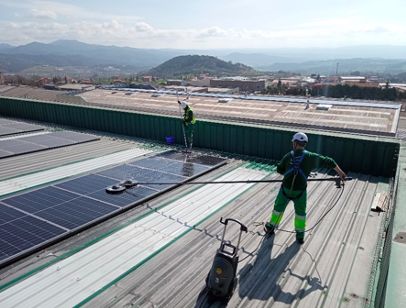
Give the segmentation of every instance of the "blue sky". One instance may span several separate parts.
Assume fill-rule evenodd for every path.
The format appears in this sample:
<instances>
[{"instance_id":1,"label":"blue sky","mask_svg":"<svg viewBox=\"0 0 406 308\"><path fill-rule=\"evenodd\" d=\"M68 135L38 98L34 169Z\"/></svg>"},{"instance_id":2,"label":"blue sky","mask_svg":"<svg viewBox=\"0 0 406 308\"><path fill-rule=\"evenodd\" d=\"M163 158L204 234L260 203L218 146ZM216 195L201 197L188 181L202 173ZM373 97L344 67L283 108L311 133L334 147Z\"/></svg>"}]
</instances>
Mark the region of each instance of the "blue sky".
<instances>
[{"instance_id":1,"label":"blue sky","mask_svg":"<svg viewBox=\"0 0 406 308\"><path fill-rule=\"evenodd\" d=\"M279 1L269 0L208 0L204 1L196 0L181 1L135 0L100 1L90 0L55 1L37 0L20 1L0 0L0 42L18 45L34 41L49 42L60 39L74 39L90 43L147 48L173 48L196 49L231 48L273 48L296 47L334 47L358 45L406 45L406 0L310 0L306 1L300 0Z\"/></svg>"}]
</instances>

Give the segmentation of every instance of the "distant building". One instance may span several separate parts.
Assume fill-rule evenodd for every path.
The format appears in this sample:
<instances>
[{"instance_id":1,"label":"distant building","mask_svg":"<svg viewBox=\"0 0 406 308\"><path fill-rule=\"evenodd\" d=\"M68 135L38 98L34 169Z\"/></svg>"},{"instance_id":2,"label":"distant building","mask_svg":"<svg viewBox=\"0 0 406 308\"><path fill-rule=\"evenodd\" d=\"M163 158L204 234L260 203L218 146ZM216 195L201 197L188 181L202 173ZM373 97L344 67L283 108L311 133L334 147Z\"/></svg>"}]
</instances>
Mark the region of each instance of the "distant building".
<instances>
[{"instance_id":1,"label":"distant building","mask_svg":"<svg viewBox=\"0 0 406 308\"><path fill-rule=\"evenodd\" d=\"M62 90L71 91L85 91L94 90L95 88L95 86L94 85L84 84L64 84L66 85L62 85L58 86L58 89Z\"/></svg>"},{"instance_id":2,"label":"distant building","mask_svg":"<svg viewBox=\"0 0 406 308\"><path fill-rule=\"evenodd\" d=\"M5 80L2 72L0 72L0 85L3 85L5 82Z\"/></svg>"},{"instance_id":3,"label":"distant building","mask_svg":"<svg viewBox=\"0 0 406 308\"><path fill-rule=\"evenodd\" d=\"M368 80L366 77L362 76L342 76L338 78L341 85L345 85L363 87L379 87L379 82L377 81Z\"/></svg>"},{"instance_id":4,"label":"distant building","mask_svg":"<svg viewBox=\"0 0 406 308\"><path fill-rule=\"evenodd\" d=\"M51 83L51 79L47 77L43 77L41 78L34 83L39 87L44 87L44 85L49 84Z\"/></svg>"},{"instance_id":5,"label":"distant building","mask_svg":"<svg viewBox=\"0 0 406 308\"><path fill-rule=\"evenodd\" d=\"M302 81L301 77L287 77L289 78L284 78L276 79L271 82L271 85L275 87L279 84L279 82L284 86L289 89L292 88L296 88L302 85L302 82L304 86L307 83Z\"/></svg>"},{"instance_id":6,"label":"distant building","mask_svg":"<svg viewBox=\"0 0 406 308\"><path fill-rule=\"evenodd\" d=\"M339 80L341 84L345 84L349 82L350 83L354 83L359 82L357 83L362 83L367 81L367 78L363 76L341 76L340 75Z\"/></svg>"},{"instance_id":7,"label":"distant building","mask_svg":"<svg viewBox=\"0 0 406 308\"><path fill-rule=\"evenodd\" d=\"M185 85L185 82L182 80L167 80L166 84L168 85L177 86L181 86Z\"/></svg>"},{"instance_id":8,"label":"distant building","mask_svg":"<svg viewBox=\"0 0 406 308\"><path fill-rule=\"evenodd\" d=\"M208 88L207 87L203 87L185 86L177 86L171 85L173 86L168 86L162 87L167 90L183 92L196 93L206 93L208 92Z\"/></svg>"},{"instance_id":9,"label":"distant building","mask_svg":"<svg viewBox=\"0 0 406 308\"><path fill-rule=\"evenodd\" d=\"M85 84L93 84L93 82L89 79L83 79L78 81L80 82L78 83Z\"/></svg>"},{"instance_id":10,"label":"distant building","mask_svg":"<svg viewBox=\"0 0 406 308\"><path fill-rule=\"evenodd\" d=\"M147 82L151 83L153 81L153 77L151 76L143 76L143 82Z\"/></svg>"},{"instance_id":11,"label":"distant building","mask_svg":"<svg viewBox=\"0 0 406 308\"><path fill-rule=\"evenodd\" d=\"M151 90L155 90L157 89L149 84L143 84L135 83L131 83L130 86L130 88L136 89Z\"/></svg>"},{"instance_id":12,"label":"distant building","mask_svg":"<svg viewBox=\"0 0 406 308\"><path fill-rule=\"evenodd\" d=\"M187 82L188 84L189 85L197 87L208 87L210 86L210 82L211 78L205 78L203 79L199 79L191 80Z\"/></svg>"},{"instance_id":13,"label":"distant building","mask_svg":"<svg viewBox=\"0 0 406 308\"><path fill-rule=\"evenodd\" d=\"M211 79L210 82L210 87L231 88L239 88L240 93L241 92L252 92L263 91L265 88L265 80L251 80L239 78L227 79L223 78L225 79Z\"/></svg>"},{"instance_id":14,"label":"distant building","mask_svg":"<svg viewBox=\"0 0 406 308\"><path fill-rule=\"evenodd\" d=\"M51 90L57 90L58 88L55 84L51 83L47 84L44 84L43 87L44 89Z\"/></svg>"}]
</instances>

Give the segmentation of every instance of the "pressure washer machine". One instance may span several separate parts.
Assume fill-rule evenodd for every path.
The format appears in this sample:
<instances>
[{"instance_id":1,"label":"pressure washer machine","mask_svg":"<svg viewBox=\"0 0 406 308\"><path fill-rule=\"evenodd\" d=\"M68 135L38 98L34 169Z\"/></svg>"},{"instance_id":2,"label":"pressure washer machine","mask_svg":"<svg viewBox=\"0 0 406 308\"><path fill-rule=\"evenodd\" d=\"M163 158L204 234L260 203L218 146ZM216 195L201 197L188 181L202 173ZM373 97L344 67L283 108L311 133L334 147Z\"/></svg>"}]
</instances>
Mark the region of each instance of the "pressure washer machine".
<instances>
[{"instance_id":1,"label":"pressure washer machine","mask_svg":"<svg viewBox=\"0 0 406 308\"><path fill-rule=\"evenodd\" d=\"M223 221L223 217L220 218L220 223L224 224L224 228L220 246L214 258L213 264L206 279L206 285L208 293L208 298L211 300L224 300L228 301L231 297L233 293L237 283L236 275L239 257L238 253L242 232L246 232L248 231L246 226L236 219L228 218ZM235 246L231 244L231 241L225 239L227 226L229 222L234 222L240 225L240 230L237 245Z\"/></svg>"}]
</instances>

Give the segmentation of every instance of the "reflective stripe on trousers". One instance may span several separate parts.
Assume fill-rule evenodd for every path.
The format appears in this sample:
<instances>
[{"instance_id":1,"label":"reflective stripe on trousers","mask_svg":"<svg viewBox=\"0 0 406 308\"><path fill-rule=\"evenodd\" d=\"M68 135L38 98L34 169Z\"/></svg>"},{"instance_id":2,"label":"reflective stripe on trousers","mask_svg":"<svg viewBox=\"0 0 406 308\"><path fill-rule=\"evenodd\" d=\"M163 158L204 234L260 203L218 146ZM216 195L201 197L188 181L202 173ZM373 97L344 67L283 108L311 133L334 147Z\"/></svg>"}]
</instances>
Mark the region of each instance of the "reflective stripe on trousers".
<instances>
[{"instance_id":1,"label":"reflective stripe on trousers","mask_svg":"<svg viewBox=\"0 0 406 308\"><path fill-rule=\"evenodd\" d=\"M307 192L297 191L292 191L285 188L285 194L294 198L295 197L301 195L298 199L293 200L294 204L295 212L295 219L294 223L296 232L304 235L303 231L305 230L306 222L306 214L307 196ZM284 211L285 211L286 207L290 200L283 193L281 188L279 192L275 201L274 209L270 218L269 221L273 226L279 225L282 219Z\"/></svg>"}]
</instances>

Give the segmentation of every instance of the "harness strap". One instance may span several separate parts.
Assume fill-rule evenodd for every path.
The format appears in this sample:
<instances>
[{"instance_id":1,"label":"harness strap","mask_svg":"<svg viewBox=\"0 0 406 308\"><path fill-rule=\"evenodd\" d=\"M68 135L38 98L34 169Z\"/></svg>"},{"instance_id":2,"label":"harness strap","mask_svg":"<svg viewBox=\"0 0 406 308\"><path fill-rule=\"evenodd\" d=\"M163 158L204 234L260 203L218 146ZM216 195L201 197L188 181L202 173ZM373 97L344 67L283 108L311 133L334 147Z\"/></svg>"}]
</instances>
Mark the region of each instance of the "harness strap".
<instances>
[{"instance_id":1,"label":"harness strap","mask_svg":"<svg viewBox=\"0 0 406 308\"><path fill-rule=\"evenodd\" d=\"M301 168L300 167L301 164L304 158L307 151L305 149L302 154L302 155L294 157L294 152L293 150L290 152L291 156L291 161L289 169L285 172L284 176L286 177L289 174L293 172L295 172L294 173L291 186L291 190L292 190L296 179L297 174L299 174L303 177L306 182L307 180L307 178L305 174Z\"/></svg>"}]
</instances>

